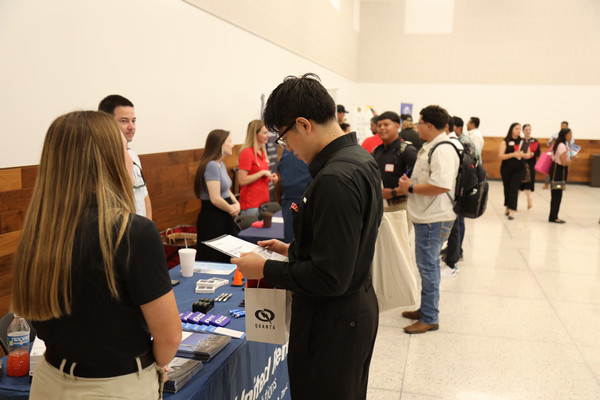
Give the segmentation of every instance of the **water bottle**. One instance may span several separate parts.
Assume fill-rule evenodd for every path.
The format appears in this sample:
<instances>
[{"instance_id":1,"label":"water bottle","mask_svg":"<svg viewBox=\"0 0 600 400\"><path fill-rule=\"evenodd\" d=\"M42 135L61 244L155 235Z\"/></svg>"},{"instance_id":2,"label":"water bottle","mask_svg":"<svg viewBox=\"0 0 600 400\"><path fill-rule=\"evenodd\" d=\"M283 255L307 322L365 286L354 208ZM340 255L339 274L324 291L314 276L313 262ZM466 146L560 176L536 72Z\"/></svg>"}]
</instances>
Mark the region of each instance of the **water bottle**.
<instances>
[{"instance_id":1,"label":"water bottle","mask_svg":"<svg viewBox=\"0 0 600 400\"><path fill-rule=\"evenodd\" d=\"M7 375L15 377L26 376L29 372L29 354L30 328L26 320L18 315L15 315L7 330L8 346Z\"/></svg>"}]
</instances>

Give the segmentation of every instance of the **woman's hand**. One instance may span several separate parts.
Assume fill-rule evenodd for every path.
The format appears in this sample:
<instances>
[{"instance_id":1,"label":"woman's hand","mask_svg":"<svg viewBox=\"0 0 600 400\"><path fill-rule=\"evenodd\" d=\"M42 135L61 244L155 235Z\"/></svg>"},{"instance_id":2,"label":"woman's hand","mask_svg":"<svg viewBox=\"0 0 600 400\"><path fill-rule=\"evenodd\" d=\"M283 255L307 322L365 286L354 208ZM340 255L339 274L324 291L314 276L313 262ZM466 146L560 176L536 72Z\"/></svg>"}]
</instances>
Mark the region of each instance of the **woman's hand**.
<instances>
[{"instance_id":1,"label":"woman's hand","mask_svg":"<svg viewBox=\"0 0 600 400\"><path fill-rule=\"evenodd\" d=\"M233 217L237 216L240 212L240 206L238 202L235 203L231 205L231 209L229 212L229 214Z\"/></svg>"},{"instance_id":2,"label":"woman's hand","mask_svg":"<svg viewBox=\"0 0 600 400\"><path fill-rule=\"evenodd\" d=\"M271 182L274 184L276 184L278 180L278 175L276 173L272 173L270 176Z\"/></svg>"},{"instance_id":3,"label":"woman's hand","mask_svg":"<svg viewBox=\"0 0 600 400\"><path fill-rule=\"evenodd\" d=\"M258 245L263 247L271 251L278 253L287 257L288 255L289 244L287 244L278 240L274 239L269 239L271 240L262 241L258 241Z\"/></svg>"}]
</instances>

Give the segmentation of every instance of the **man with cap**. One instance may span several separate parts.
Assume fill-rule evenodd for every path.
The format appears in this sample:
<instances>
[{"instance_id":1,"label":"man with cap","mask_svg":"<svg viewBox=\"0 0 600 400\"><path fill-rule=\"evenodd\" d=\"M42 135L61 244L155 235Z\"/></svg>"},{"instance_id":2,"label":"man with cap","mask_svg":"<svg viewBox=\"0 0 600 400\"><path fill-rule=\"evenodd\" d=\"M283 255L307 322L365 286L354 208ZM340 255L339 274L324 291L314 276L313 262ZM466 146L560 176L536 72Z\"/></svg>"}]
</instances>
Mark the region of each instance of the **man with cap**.
<instances>
[{"instance_id":1,"label":"man with cap","mask_svg":"<svg viewBox=\"0 0 600 400\"><path fill-rule=\"evenodd\" d=\"M339 125L340 125L345 122L345 114L349 113L348 112L345 108L344 105L338 104L337 107L337 120Z\"/></svg>"}]
</instances>

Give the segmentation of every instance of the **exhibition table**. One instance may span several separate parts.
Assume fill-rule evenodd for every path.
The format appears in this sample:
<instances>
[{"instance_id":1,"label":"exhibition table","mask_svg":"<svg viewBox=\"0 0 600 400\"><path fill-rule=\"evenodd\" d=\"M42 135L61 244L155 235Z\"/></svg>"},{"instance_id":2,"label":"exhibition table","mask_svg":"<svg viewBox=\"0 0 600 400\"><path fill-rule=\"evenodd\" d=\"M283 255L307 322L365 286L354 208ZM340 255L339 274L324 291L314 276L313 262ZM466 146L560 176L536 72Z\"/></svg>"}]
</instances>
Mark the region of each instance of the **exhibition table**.
<instances>
[{"instance_id":1,"label":"exhibition table","mask_svg":"<svg viewBox=\"0 0 600 400\"><path fill-rule=\"evenodd\" d=\"M238 237L245 240L249 242L256 243L260 240L277 239L283 241L284 237L284 225L282 219L281 222L272 222L271 227L267 228L258 228L250 227L243 230L239 232ZM278 220L282 218L282 214L281 210L273 214L273 218Z\"/></svg>"},{"instance_id":2,"label":"exhibition table","mask_svg":"<svg viewBox=\"0 0 600 400\"><path fill-rule=\"evenodd\" d=\"M178 392L174 394L165 393L163 398L171 400L187 400L221 399L239 400L250 399L279 400L290 399L287 363L287 345L283 346L253 342L232 338L230 343L211 361L203 363L203 368ZM214 299L222 293L231 293L232 297L227 302L215 302L215 307L209 313L227 315L229 310L237 309L244 296L243 288L228 285L220 287L213 293L195 294L195 286L197 279L207 279L214 276L233 280L233 274L226 276L194 273L193 277L185 278L181 276L180 265L169 271L172 279L180 280L180 284L174 287L175 295L179 312L191 311L193 303L201 298ZM6 375L6 356L2 360L3 365L2 378L0 382L0 399L29 399L30 377L13 378ZM245 318L233 319L225 328L245 331Z\"/></svg>"}]
</instances>

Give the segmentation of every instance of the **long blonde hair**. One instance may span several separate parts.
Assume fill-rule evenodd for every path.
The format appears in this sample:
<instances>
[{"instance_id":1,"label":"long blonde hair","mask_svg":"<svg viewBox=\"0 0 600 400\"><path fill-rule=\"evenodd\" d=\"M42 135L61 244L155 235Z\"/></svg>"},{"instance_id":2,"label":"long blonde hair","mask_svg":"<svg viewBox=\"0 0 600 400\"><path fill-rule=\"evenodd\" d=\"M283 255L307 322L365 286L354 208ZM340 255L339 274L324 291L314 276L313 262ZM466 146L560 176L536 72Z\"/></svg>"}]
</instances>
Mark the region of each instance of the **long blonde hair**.
<instances>
[{"instance_id":1,"label":"long blonde hair","mask_svg":"<svg viewBox=\"0 0 600 400\"><path fill-rule=\"evenodd\" d=\"M111 295L119 299L114 268L114 256L126 231L129 217L134 211L132 183L126 169L122 136L113 117L103 112L89 111L78 111L60 116L51 124L46 135L35 185L14 260L12 309L16 314L35 320L46 320L71 314L72 308L71 269L76 230L87 207L97 204L100 245L106 278Z\"/></svg>"},{"instance_id":2,"label":"long blonde hair","mask_svg":"<svg viewBox=\"0 0 600 400\"><path fill-rule=\"evenodd\" d=\"M248 147L253 149L254 157L256 164L259 165L258 158L258 153L261 149L265 158L267 154L265 144L260 145L257 141L257 135L260 130L265 126L263 120L252 120L248 125L246 138L243 147L242 145L242 150Z\"/></svg>"}]
</instances>

